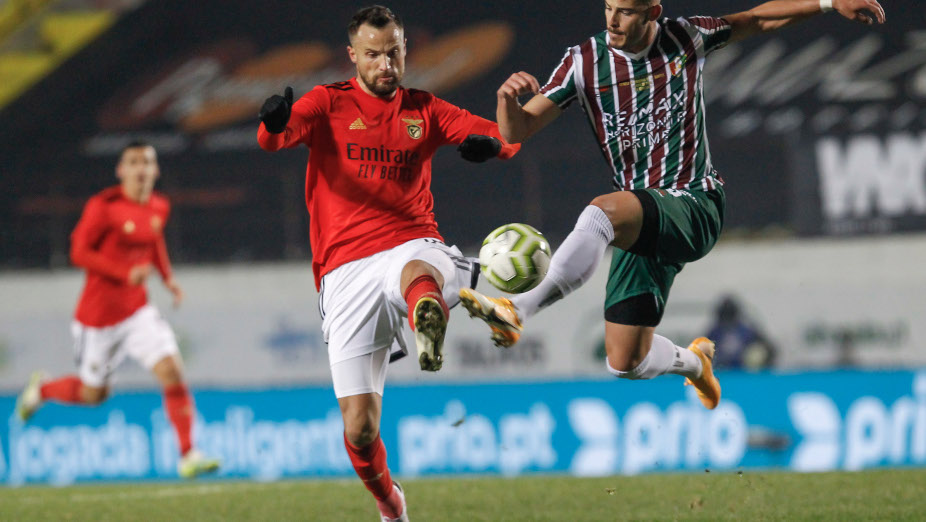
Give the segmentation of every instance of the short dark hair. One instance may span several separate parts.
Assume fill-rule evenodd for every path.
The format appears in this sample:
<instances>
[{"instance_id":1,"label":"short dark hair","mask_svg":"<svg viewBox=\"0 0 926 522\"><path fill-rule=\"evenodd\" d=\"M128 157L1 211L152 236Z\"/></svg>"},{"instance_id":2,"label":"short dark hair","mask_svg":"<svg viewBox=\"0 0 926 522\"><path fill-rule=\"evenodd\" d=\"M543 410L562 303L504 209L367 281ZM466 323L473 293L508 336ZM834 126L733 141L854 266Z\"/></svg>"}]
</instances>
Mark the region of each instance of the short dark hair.
<instances>
[{"instance_id":1,"label":"short dark hair","mask_svg":"<svg viewBox=\"0 0 926 522\"><path fill-rule=\"evenodd\" d=\"M357 34L361 25L368 24L376 28L382 28L390 23L394 23L397 27L404 30L404 26L402 20L387 7L379 5L373 5L358 10L353 16L348 28L348 36L352 37Z\"/></svg>"},{"instance_id":2,"label":"short dark hair","mask_svg":"<svg viewBox=\"0 0 926 522\"><path fill-rule=\"evenodd\" d=\"M154 148L152 144L144 140L140 139L133 139L126 144L120 151L120 158L128 150L138 148L150 147Z\"/></svg>"}]
</instances>

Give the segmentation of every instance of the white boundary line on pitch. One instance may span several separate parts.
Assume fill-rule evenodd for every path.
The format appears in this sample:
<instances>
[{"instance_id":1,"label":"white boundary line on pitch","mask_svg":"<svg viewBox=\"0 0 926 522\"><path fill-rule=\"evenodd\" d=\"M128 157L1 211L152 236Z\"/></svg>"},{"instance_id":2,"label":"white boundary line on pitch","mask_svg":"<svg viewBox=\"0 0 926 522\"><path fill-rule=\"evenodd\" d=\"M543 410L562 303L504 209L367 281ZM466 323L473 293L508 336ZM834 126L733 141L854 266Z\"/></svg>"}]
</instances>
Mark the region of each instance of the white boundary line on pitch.
<instances>
[{"instance_id":1,"label":"white boundary line on pitch","mask_svg":"<svg viewBox=\"0 0 926 522\"><path fill-rule=\"evenodd\" d=\"M66 501L81 502L92 502L108 500L136 499L145 498L164 498L206 494L217 494L236 489L267 489L290 488L300 486L305 486L306 482L292 482L283 481L271 483L239 483L198 485L185 487L179 486L155 487L143 486L148 491L140 490L125 492L73 493L64 495ZM46 495L19 495L15 497L15 502L28 503L40 503L49 500Z\"/></svg>"}]
</instances>

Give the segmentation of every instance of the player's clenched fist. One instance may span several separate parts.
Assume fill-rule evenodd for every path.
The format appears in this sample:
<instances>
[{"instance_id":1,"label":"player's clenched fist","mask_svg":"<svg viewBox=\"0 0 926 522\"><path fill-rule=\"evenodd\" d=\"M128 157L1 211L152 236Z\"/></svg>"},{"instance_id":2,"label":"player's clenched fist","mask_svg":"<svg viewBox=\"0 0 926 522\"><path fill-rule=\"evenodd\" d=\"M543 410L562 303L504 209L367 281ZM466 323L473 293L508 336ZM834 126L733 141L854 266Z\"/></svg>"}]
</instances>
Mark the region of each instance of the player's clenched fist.
<instances>
[{"instance_id":1,"label":"player's clenched fist","mask_svg":"<svg viewBox=\"0 0 926 522\"><path fill-rule=\"evenodd\" d=\"M882 24L884 23L886 18L883 7L875 0L833 0L832 7L843 16L849 19L870 25L876 22Z\"/></svg>"},{"instance_id":2,"label":"player's clenched fist","mask_svg":"<svg viewBox=\"0 0 926 522\"><path fill-rule=\"evenodd\" d=\"M502 84L497 93L498 98L515 99L519 96L530 93L537 94L540 90L540 86L538 81L534 76L522 71L513 74Z\"/></svg>"},{"instance_id":3,"label":"player's clenched fist","mask_svg":"<svg viewBox=\"0 0 926 522\"><path fill-rule=\"evenodd\" d=\"M266 129L271 133L282 133L285 129L290 117L293 100L293 89L288 86L284 92L284 96L274 95L268 98L264 103L259 113L259 118L264 124Z\"/></svg>"},{"instance_id":4,"label":"player's clenched fist","mask_svg":"<svg viewBox=\"0 0 926 522\"><path fill-rule=\"evenodd\" d=\"M481 163L498 156L502 148L502 144L497 138L490 136L474 134L470 134L460 145L457 149L463 159L472 162Z\"/></svg>"}]
</instances>

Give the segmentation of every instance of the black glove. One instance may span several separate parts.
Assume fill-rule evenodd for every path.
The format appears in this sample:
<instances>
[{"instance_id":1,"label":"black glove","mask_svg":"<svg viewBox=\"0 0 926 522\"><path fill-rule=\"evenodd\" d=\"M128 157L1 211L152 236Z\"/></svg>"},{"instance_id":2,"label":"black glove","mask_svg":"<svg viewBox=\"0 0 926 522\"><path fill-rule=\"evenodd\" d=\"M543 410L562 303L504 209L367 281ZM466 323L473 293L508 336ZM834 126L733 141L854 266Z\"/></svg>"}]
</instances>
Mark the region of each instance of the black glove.
<instances>
[{"instance_id":1,"label":"black glove","mask_svg":"<svg viewBox=\"0 0 926 522\"><path fill-rule=\"evenodd\" d=\"M259 113L259 118L264 124L268 132L273 133L282 133L285 129L290 117L293 100L293 89L288 86L285 90L284 96L274 95L268 98L264 103Z\"/></svg>"},{"instance_id":2,"label":"black glove","mask_svg":"<svg viewBox=\"0 0 926 522\"><path fill-rule=\"evenodd\" d=\"M471 134L460 144L457 150L460 152L462 158L472 162L481 163L491 158L497 157L501 150L502 146L501 142L497 138L489 136L475 134Z\"/></svg>"}]
</instances>

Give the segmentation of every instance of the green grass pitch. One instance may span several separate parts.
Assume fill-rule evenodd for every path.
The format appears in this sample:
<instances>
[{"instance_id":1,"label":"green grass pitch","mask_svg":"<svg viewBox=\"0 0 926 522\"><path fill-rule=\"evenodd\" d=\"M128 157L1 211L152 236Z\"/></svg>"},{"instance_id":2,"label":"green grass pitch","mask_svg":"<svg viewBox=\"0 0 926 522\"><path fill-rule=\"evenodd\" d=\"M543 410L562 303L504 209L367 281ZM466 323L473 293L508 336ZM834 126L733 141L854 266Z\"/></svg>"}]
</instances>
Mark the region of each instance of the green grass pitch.
<instances>
[{"instance_id":1,"label":"green grass pitch","mask_svg":"<svg viewBox=\"0 0 926 522\"><path fill-rule=\"evenodd\" d=\"M672 474L581 479L561 476L404 480L411 521L521 521L560 520L579 521L614 520L709 520L728 519L751 520L923 520L926 516L926 470L891 470L862 472L813 474L732 472L693 474ZM273 483L230 482L219 481L184 483L92 485L61 488L31 487L0 489L0 520L91 520L96 521L119 520L252 520L259 521L296 520L367 521L379 520L373 501L357 480L331 481L285 481Z\"/></svg>"}]
</instances>

